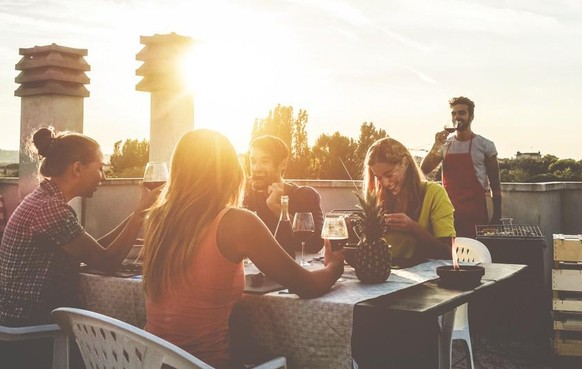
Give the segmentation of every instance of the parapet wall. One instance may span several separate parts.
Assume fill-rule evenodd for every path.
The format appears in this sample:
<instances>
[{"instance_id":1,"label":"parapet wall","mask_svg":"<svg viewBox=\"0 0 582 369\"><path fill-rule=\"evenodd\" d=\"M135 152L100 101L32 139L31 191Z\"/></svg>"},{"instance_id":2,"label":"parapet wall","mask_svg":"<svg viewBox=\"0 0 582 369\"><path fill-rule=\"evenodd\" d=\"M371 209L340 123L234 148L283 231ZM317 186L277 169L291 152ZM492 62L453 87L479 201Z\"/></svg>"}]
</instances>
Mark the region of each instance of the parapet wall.
<instances>
[{"instance_id":1,"label":"parapet wall","mask_svg":"<svg viewBox=\"0 0 582 369\"><path fill-rule=\"evenodd\" d=\"M546 236L547 245L551 245L553 233L576 234L582 233L582 182L551 182L549 183L502 183L502 213L504 217L514 218L514 224L531 224L541 226ZM79 216L89 233L96 237L103 235L131 213L139 197L138 179L111 179L104 181L92 199L83 199ZM351 181L329 180L291 180L297 184L312 186L321 194L323 211L328 212L334 209L354 209L357 202L354 185ZM18 180L13 178L0 178L0 193L4 196L9 215L18 204Z\"/></svg>"}]
</instances>

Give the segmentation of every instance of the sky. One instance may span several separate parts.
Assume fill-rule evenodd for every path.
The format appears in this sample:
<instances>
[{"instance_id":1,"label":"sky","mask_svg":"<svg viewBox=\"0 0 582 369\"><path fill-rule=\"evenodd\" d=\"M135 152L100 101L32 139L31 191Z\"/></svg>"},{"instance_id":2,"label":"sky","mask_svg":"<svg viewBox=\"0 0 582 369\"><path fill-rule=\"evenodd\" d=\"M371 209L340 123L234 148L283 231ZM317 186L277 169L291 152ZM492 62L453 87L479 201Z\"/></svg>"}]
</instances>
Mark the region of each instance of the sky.
<instances>
[{"instance_id":1,"label":"sky","mask_svg":"<svg viewBox=\"0 0 582 369\"><path fill-rule=\"evenodd\" d=\"M88 50L90 97L84 100L84 133L98 140L106 154L117 140L149 137L150 94L134 90L141 78L134 73L141 64L134 56L141 50L140 37L172 32L193 38L196 42L191 65L194 84L195 128L212 128L227 135L240 153L246 150L254 118L264 117L278 104L306 110L309 115L307 130L311 146L321 134L339 133L357 139L362 122L371 122L413 150L429 149L436 134L450 117L449 98L464 95L476 102L473 131L494 141L501 158L513 158L517 151L556 155L560 158L582 159L580 106L582 102L582 0L251 0L0 0L0 149L18 149L20 125L20 98L15 96L19 49L53 44Z\"/></svg>"}]
</instances>

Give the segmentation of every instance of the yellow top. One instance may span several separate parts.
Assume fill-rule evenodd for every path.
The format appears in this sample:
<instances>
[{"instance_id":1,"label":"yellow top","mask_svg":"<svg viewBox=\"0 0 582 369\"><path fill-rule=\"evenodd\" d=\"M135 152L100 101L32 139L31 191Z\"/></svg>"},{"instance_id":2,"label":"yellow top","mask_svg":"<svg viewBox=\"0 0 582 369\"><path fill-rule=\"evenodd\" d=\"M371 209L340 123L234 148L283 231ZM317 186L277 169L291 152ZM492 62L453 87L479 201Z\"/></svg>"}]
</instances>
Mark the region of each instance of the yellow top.
<instances>
[{"instance_id":1,"label":"yellow top","mask_svg":"<svg viewBox=\"0 0 582 369\"><path fill-rule=\"evenodd\" d=\"M452 237L456 235L454 227L454 208L445 190L439 183L431 182L423 182L424 192L424 197L420 216L417 222L423 228L437 238ZM391 246L392 258L413 260L426 259L421 247L418 245L418 241L409 233L402 231L389 231L385 238Z\"/></svg>"}]
</instances>

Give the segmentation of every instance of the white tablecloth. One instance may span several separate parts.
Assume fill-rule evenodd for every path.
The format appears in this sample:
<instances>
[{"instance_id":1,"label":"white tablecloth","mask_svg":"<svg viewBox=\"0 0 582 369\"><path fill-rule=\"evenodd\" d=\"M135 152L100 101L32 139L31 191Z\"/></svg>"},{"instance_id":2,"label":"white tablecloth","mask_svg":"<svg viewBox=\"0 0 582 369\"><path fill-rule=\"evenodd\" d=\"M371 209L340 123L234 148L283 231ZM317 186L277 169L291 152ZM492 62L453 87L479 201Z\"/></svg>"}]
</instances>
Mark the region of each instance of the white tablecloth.
<instances>
[{"instance_id":1,"label":"white tablecloth","mask_svg":"<svg viewBox=\"0 0 582 369\"><path fill-rule=\"evenodd\" d=\"M380 284L366 285L359 282L351 268L347 268L344 275L327 295L312 299L302 299L293 294L274 292L263 295L245 295L235 308L232 329L234 337L243 337L245 345L266 354L283 355L287 358L289 368L351 368L351 338L353 322L353 309L355 304L361 301L395 292L436 278L436 266L451 264L441 260L435 260L410 268L392 271L388 281ZM145 307L142 281L140 277L128 278L121 278L82 274L80 284L80 297L82 306L87 309L108 315L139 327L145 326Z\"/></svg>"}]
</instances>

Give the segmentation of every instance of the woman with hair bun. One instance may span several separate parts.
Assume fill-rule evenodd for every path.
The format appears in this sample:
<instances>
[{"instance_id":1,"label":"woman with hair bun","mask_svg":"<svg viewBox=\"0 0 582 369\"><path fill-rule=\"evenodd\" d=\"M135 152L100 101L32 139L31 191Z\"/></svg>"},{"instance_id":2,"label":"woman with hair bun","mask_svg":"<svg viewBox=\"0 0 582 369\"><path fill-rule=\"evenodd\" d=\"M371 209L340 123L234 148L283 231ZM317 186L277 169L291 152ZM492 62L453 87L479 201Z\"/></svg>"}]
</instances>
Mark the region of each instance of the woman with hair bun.
<instances>
[{"instance_id":1,"label":"woman with hair bun","mask_svg":"<svg viewBox=\"0 0 582 369\"><path fill-rule=\"evenodd\" d=\"M50 314L53 309L62 306L77 306L77 288L80 262L110 272L121 264L135 241L144 219L145 211L153 202L161 189L148 191L145 187L141 187L141 196L134 212L110 233L97 240L88 234L78 220L74 210L67 203L77 196L92 197L100 181L105 179L103 168L103 156L98 142L84 135L68 132L56 132L51 128L40 128L34 133L31 146L42 158L39 169L42 180L38 187L23 200L9 219L0 246L0 325L11 326L22 326L52 323Z\"/></svg>"}]
</instances>

